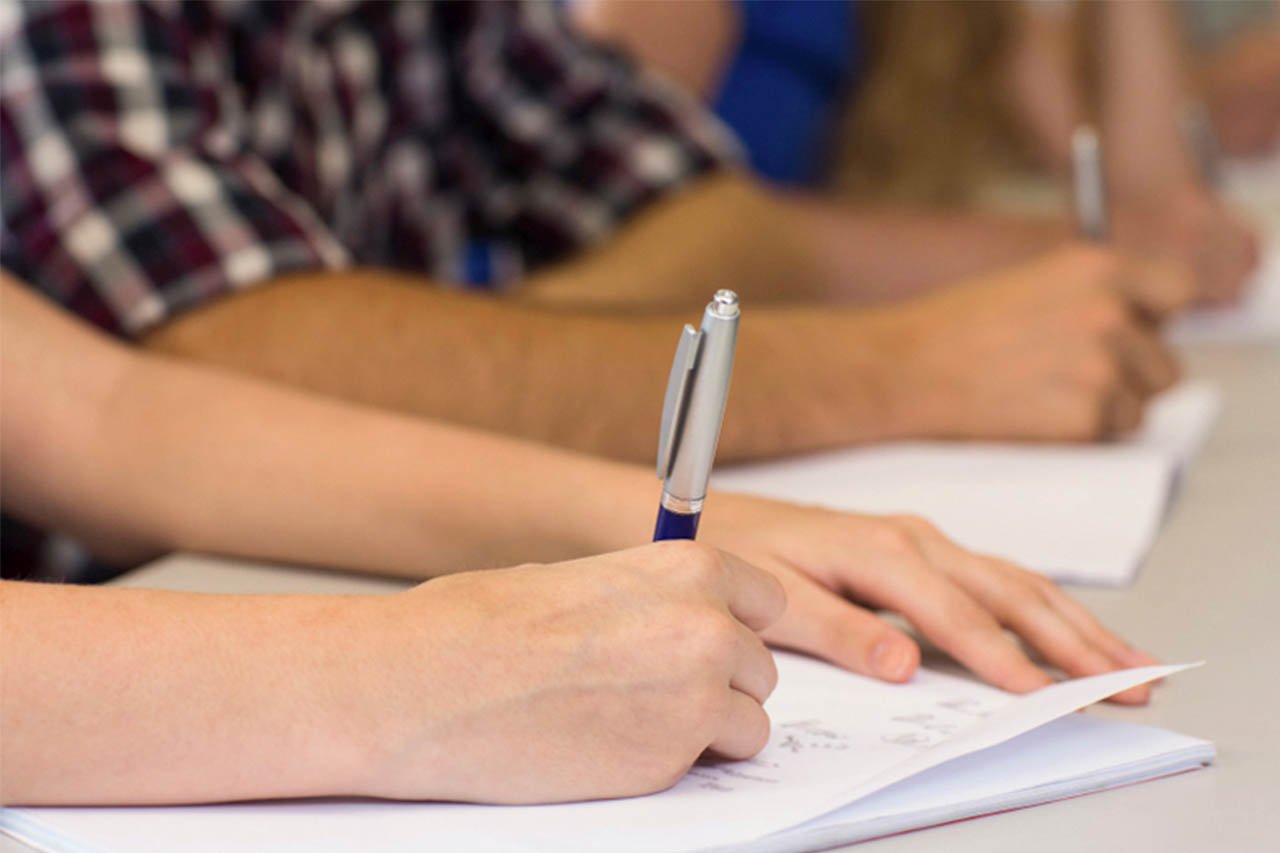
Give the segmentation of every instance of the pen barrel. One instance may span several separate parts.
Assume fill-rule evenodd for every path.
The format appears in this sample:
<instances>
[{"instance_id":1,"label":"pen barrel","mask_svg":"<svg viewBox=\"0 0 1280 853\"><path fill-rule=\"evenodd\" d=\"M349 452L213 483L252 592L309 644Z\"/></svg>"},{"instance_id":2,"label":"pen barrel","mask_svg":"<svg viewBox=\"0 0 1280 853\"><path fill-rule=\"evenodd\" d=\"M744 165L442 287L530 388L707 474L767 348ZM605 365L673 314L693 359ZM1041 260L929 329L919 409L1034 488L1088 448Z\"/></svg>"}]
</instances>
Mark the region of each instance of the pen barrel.
<instances>
[{"instance_id":1,"label":"pen barrel","mask_svg":"<svg viewBox=\"0 0 1280 853\"><path fill-rule=\"evenodd\" d=\"M1073 197L1077 226L1081 237L1092 242L1106 242L1109 238L1110 227L1105 167L1099 136L1092 127L1085 126L1077 129L1072 137L1073 183Z\"/></svg>"},{"instance_id":2,"label":"pen barrel","mask_svg":"<svg viewBox=\"0 0 1280 853\"><path fill-rule=\"evenodd\" d=\"M677 540L682 539L691 540L695 539L700 519L700 513L687 514L671 510L665 506L660 506L656 523L653 541Z\"/></svg>"},{"instance_id":3,"label":"pen barrel","mask_svg":"<svg viewBox=\"0 0 1280 853\"><path fill-rule=\"evenodd\" d=\"M678 500L700 502L705 496L719 438L733 365L739 316L736 303L728 308L713 302L705 311L701 327L702 339L699 350L696 374L684 412L680 438L672 449L673 454L664 485L664 493Z\"/></svg>"}]
</instances>

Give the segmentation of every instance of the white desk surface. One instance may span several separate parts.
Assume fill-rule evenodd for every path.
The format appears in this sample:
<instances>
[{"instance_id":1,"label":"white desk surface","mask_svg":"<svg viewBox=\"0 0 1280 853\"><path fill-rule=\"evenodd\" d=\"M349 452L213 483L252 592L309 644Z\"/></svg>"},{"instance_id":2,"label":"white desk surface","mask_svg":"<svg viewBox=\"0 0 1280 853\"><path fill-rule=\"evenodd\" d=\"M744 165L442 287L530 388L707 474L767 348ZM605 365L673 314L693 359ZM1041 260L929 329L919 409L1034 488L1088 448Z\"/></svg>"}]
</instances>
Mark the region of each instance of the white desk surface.
<instances>
[{"instance_id":1,"label":"white desk surface","mask_svg":"<svg viewBox=\"0 0 1280 853\"><path fill-rule=\"evenodd\" d=\"M1280 486L1280 345L1202 349L1187 353L1190 375L1214 380L1225 390L1225 411L1201 458L1192 466L1166 526L1136 584L1128 590L1081 590L1078 596L1132 641L1172 662L1206 658L1208 666L1169 681L1147 709L1100 708L1092 713L1160 726L1214 740L1220 752L1217 765L1206 770L1073 800L881 840L858 848L888 851L1075 851L1086 849L1143 851L1274 850L1280 835ZM288 568L254 566L177 554L118 579L117 585L228 592L389 592L404 587L397 581Z\"/></svg>"}]
</instances>

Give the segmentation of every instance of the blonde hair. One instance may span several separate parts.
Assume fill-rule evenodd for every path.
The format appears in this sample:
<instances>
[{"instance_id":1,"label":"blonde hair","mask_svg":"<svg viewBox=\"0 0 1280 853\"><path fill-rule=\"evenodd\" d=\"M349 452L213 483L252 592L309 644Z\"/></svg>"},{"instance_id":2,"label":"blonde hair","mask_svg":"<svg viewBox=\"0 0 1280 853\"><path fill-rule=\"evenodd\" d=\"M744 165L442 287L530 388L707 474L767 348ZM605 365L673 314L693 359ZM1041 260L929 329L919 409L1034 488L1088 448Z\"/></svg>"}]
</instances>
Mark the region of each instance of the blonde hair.
<instances>
[{"instance_id":1,"label":"blonde hair","mask_svg":"<svg viewBox=\"0 0 1280 853\"><path fill-rule=\"evenodd\" d=\"M844 194L867 198L953 204L968 200L979 181L1022 155L1004 81L1017 4L982 0L951 2L944 0L888 0L864 4L862 17L867 73L842 123L833 160L832 184Z\"/></svg>"}]
</instances>

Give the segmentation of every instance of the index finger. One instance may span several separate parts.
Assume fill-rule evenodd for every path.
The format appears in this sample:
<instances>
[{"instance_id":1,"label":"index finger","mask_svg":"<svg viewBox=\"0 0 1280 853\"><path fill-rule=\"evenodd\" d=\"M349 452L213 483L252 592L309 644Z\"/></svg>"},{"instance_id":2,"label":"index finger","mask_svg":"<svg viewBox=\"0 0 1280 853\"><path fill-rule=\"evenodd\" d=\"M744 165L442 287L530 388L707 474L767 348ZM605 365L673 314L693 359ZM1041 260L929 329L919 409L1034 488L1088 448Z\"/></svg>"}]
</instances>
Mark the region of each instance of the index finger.
<instances>
[{"instance_id":1,"label":"index finger","mask_svg":"<svg viewBox=\"0 0 1280 853\"><path fill-rule=\"evenodd\" d=\"M928 571L917 565L905 562L850 587L850 592L871 604L897 611L931 641L986 681L1000 688L1014 692L1027 692L1052 683L1052 679L1032 662L1017 644L1007 637L991 613L948 577Z\"/></svg>"},{"instance_id":2,"label":"index finger","mask_svg":"<svg viewBox=\"0 0 1280 853\"><path fill-rule=\"evenodd\" d=\"M786 595L781 583L774 575L728 552L720 551L723 582L721 591L732 615L753 630L758 632L770 626L780 618L786 607Z\"/></svg>"}]
</instances>

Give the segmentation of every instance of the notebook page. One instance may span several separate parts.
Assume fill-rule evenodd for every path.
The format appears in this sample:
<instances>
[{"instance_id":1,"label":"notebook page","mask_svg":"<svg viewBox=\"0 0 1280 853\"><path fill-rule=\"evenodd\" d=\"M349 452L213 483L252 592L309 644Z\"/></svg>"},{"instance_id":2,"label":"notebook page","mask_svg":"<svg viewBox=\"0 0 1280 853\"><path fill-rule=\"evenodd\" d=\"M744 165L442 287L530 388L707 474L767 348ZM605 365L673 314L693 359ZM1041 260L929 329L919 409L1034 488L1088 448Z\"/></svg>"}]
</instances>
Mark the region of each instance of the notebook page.
<instances>
[{"instance_id":1,"label":"notebook page","mask_svg":"<svg viewBox=\"0 0 1280 853\"><path fill-rule=\"evenodd\" d=\"M1190 465L1204 446L1222 410L1223 398L1221 390L1211 383L1203 381L1187 381L1160 395L1153 403L1138 431L1123 442L1129 446L1141 447L1167 454L1183 467Z\"/></svg>"},{"instance_id":2,"label":"notebook page","mask_svg":"<svg viewBox=\"0 0 1280 853\"><path fill-rule=\"evenodd\" d=\"M772 823L777 831L798 824L795 814L821 815L943 763L1007 740L1130 687L1173 674L1196 664L1147 667L1062 682L1021 697L959 677L921 670L909 685L894 685L847 673L825 663L781 652L777 655L781 686L767 704L774 729L766 750L750 761L698 766L672 790L649 798L600 805L620 806L634 812L595 815L603 820L580 822L582 814L561 815L559 827L544 827L537 845L549 851L571 846L623 850L697 850L747 841L768 834L760 828ZM564 834L565 824L574 827L572 837Z\"/></svg>"},{"instance_id":3,"label":"notebook page","mask_svg":"<svg viewBox=\"0 0 1280 853\"><path fill-rule=\"evenodd\" d=\"M1201 767L1213 761L1215 754L1213 743L1157 728L1074 714L1070 714L1005 742L933 768L805 824L736 849L756 853L813 850L1078 795Z\"/></svg>"}]
</instances>

